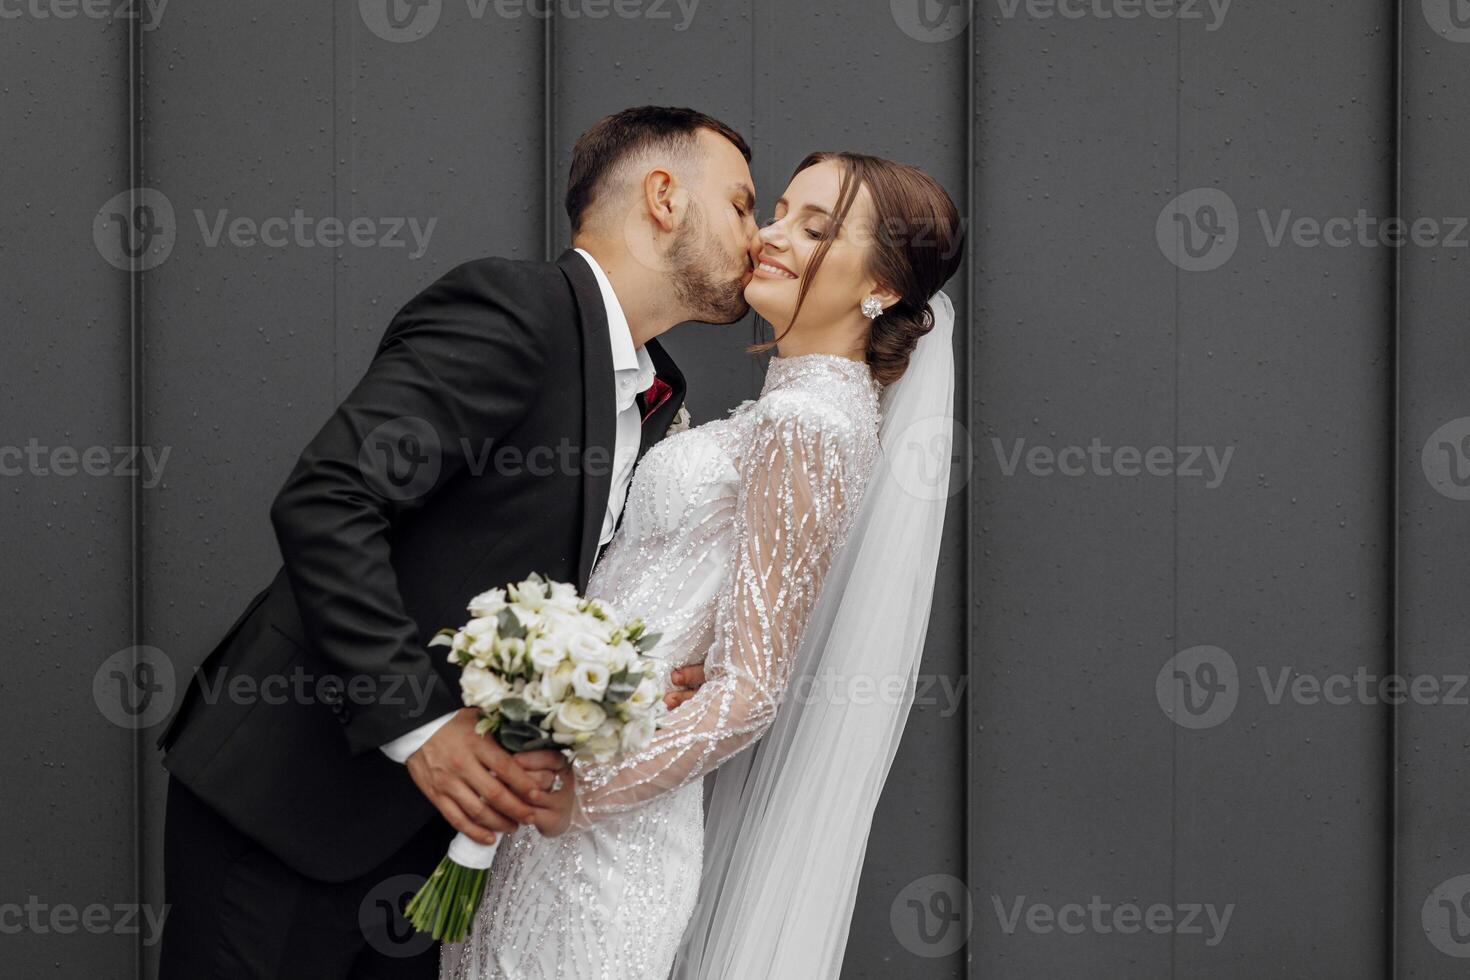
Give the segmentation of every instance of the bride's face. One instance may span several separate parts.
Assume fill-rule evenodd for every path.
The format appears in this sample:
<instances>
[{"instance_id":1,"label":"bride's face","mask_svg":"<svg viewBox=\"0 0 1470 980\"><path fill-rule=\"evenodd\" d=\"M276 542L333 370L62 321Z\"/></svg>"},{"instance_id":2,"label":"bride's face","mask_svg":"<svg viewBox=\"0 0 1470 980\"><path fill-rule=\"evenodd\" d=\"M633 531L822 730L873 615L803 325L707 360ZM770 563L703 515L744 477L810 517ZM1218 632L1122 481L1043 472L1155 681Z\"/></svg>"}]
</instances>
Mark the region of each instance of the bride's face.
<instances>
[{"instance_id":1,"label":"bride's face","mask_svg":"<svg viewBox=\"0 0 1470 980\"><path fill-rule=\"evenodd\" d=\"M778 335L788 327L813 253L824 239L832 236L832 242L802 300L797 331L805 324L832 324L855 317L861 322L860 304L875 285L868 271L873 218L871 197L866 187L860 189L834 238L831 215L838 205L842 171L837 161L824 161L797 172L776 205L772 218L759 229L751 241L751 256L755 269L744 296L752 308L773 325Z\"/></svg>"}]
</instances>

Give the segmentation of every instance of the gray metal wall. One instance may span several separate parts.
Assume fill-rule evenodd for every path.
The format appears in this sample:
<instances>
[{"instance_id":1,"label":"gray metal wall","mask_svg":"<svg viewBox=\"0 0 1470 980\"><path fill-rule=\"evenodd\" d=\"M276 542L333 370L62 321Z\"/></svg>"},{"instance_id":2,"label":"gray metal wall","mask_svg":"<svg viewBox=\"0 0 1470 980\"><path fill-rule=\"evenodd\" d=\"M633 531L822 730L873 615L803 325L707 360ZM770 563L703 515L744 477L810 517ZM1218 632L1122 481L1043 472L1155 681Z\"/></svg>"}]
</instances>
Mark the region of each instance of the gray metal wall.
<instances>
[{"instance_id":1,"label":"gray metal wall","mask_svg":"<svg viewBox=\"0 0 1470 980\"><path fill-rule=\"evenodd\" d=\"M0 962L9 976L150 976L157 962L145 917L112 908L142 901L159 914L163 786L150 718L117 711L130 647L147 644L156 704L190 671L278 562L265 511L300 448L359 375L391 313L420 287L467 256L556 254L567 238L560 200L571 141L599 116L632 103L694 104L750 137L763 213L809 149L856 148L921 164L943 182L968 216L970 269L949 287L963 316L956 487L919 701L874 827L844 973L847 977L1162 978L1457 976L1470 949L1467 747L1464 646L1470 407L1466 394L1467 193L1462 164L1470 131L1470 13L1459 0L1369 4L1098 2L874 0L843 4L564 0L550 21L541 3L426 0L390 23L385 2L137 7L142 21L64 13L65 1L40 0L3 19L6 215L0 297L9 349L0 366L0 447L44 446L48 454L0 477L0 592L15 641L1 680ZM746 324L681 327L668 342L690 377L695 420L713 417L759 389ZM309 218L368 218L374 240L405 218L431 230L422 251L406 225L396 247L253 242L252 226L299 211ZM1293 221L1351 220L1432 217L1437 243L1316 245ZM172 241L155 236L145 272L129 274L108 241L148 187L173 208ZM1395 709L1374 695L1313 696L1360 672L1439 684ZM68 475L64 451L109 447L108 475ZM125 475L129 445L168 452L162 474ZM66 909L101 904L95 927L67 929Z\"/></svg>"}]
</instances>

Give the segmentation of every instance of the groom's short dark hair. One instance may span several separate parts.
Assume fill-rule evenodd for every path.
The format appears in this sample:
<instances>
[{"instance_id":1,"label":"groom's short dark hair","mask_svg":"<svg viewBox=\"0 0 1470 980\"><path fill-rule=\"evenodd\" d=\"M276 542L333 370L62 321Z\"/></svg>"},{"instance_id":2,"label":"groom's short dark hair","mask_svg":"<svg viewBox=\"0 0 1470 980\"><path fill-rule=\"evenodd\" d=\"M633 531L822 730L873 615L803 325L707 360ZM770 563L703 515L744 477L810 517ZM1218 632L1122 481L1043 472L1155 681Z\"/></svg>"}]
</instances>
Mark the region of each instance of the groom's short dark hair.
<instances>
[{"instance_id":1,"label":"groom's short dark hair","mask_svg":"<svg viewBox=\"0 0 1470 980\"><path fill-rule=\"evenodd\" d=\"M685 142L692 148L696 134L701 129L707 129L727 139L737 147L748 163L752 152L740 134L722 121L692 109L677 107L642 106L625 109L601 119L579 137L573 148L565 205L574 233L579 230L586 211L592 203L604 177L629 156L664 142Z\"/></svg>"}]
</instances>

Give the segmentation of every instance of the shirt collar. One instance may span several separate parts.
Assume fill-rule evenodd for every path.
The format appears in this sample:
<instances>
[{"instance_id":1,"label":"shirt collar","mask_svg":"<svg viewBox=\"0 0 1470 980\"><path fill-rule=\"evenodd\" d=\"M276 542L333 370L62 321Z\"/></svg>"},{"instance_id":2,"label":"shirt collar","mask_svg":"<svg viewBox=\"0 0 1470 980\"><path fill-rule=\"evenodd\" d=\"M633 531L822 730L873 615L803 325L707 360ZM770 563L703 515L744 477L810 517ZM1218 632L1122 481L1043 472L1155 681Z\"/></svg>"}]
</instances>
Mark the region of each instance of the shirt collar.
<instances>
[{"instance_id":1,"label":"shirt collar","mask_svg":"<svg viewBox=\"0 0 1470 980\"><path fill-rule=\"evenodd\" d=\"M581 248L574 248L588 264L597 282L606 310L613 366L616 379L621 382L614 387L619 411L632 405L636 394L650 388L655 376L655 368L644 346L634 348L630 327L620 303L605 272L591 254Z\"/></svg>"}]
</instances>

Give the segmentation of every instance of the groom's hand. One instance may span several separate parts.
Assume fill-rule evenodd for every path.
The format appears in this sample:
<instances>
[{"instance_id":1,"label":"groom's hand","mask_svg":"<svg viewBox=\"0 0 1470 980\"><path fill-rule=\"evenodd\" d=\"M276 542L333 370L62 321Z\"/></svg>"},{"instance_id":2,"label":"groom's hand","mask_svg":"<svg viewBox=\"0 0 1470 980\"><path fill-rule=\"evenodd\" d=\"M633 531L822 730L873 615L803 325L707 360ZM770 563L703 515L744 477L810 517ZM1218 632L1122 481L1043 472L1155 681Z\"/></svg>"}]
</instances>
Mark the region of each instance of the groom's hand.
<instances>
[{"instance_id":1,"label":"groom's hand","mask_svg":"<svg viewBox=\"0 0 1470 980\"><path fill-rule=\"evenodd\" d=\"M473 732L479 714L473 709L463 708L406 761L408 771L418 788L455 829L481 844L489 844L495 840L495 832L512 833L519 824L539 823L540 810L527 802L555 771L555 759L539 760L541 772L527 772L512 754L496 743ZM566 762L559 752L546 752L566 767Z\"/></svg>"},{"instance_id":2,"label":"groom's hand","mask_svg":"<svg viewBox=\"0 0 1470 980\"><path fill-rule=\"evenodd\" d=\"M668 692L664 700L667 707L671 710L693 697L697 689L705 683L706 678L703 664L695 664L673 670L670 675L670 681L681 688Z\"/></svg>"}]
</instances>

